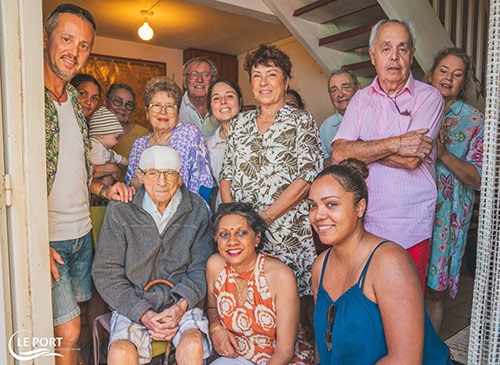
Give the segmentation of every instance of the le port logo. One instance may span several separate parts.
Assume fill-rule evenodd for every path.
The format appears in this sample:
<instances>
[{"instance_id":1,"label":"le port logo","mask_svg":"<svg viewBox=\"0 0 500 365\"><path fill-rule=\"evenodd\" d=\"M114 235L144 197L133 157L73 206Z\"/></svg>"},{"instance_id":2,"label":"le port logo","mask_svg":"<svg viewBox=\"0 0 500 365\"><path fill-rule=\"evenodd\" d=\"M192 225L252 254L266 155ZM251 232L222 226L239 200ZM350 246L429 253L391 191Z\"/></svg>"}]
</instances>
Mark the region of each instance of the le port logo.
<instances>
[{"instance_id":1,"label":"le port logo","mask_svg":"<svg viewBox=\"0 0 500 365\"><path fill-rule=\"evenodd\" d=\"M29 361L40 357L53 356L62 356L62 355L51 351L51 347L61 347L61 343L62 337L33 337L31 332L27 330L21 330L14 333L9 340L8 346L10 354L16 359L20 361Z\"/></svg>"}]
</instances>

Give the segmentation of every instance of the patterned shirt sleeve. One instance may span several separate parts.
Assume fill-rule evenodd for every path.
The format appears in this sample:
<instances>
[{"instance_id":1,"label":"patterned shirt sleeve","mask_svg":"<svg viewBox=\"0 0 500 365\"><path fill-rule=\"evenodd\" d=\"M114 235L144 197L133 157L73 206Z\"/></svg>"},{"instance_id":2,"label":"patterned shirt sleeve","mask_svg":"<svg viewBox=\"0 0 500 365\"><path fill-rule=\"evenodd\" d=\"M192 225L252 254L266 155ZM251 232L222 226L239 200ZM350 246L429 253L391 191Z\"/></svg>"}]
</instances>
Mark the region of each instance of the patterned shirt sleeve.
<instances>
[{"instance_id":1,"label":"patterned shirt sleeve","mask_svg":"<svg viewBox=\"0 0 500 365\"><path fill-rule=\"evenodd\" d=\"M323 155L317 127L315 120L310 112L300 112L297 122L297 140L296 144L298 153L297 157L298 171L298 177L308 182L312 182L315 177L321 170L323 166Z\"/></svg>"},{"instance_id":2,"label":"patterned shirt sleeve","mask_svg":"<svg viewBox=\"0 0 500 365\"><path fill-rule=\"evenodd\" d=\"M234 148L234 132L235 128L238 124L239 118L241 118L242 114L240 114L232 120L229 127L228 134L227 143L223 159L222 168L219 177L219 181L226 180L232 181L233 177Z\"/></svg>"},{"instance_id":3,"label":"patterned shirt sleeve","mask_svg":"<svg viewBox=\"0 0 500 365\"><path fill-rule=\"evenodd\" d=\"M189 190L198 194L202 186L212 189L213 185L213 180L210 167L209 160L208 150L199 129L191 125L186 125L191 129L190 133L191 145L189 152L188 152L190 164L189 182L188 190Z\"/></svg>"},{"instance_id":4,"label":"patterned shirt sleeve","mask_svg":"<svg viewBox=\"0 0 500 365\"><path fill-rule=\"evenodd\" d=\"M472 107L471 114L464 116L469 119L470 127L467 128L467 133L470 137L469 141L468 150L466 157L466 161L474 165L478 171L479 175L483 174L482 173L483 152L484 132L484 114Z\"/></svg>"},{"instance_id":5,"label":"patterned shirt sleeve","mask_svg":"<svg viewBox=\"0 0 500 365\"><path fill-rule=\"evenodd\" d=\"M146 149L149 139L150 134L142 137L137 138L134 142L131 149L129 156L129 162L127 170L125 177L125 183L129 186L131 181L135 176L135 171L139 165L139 161L143 151Z\"/></svg>"}]
</instances>

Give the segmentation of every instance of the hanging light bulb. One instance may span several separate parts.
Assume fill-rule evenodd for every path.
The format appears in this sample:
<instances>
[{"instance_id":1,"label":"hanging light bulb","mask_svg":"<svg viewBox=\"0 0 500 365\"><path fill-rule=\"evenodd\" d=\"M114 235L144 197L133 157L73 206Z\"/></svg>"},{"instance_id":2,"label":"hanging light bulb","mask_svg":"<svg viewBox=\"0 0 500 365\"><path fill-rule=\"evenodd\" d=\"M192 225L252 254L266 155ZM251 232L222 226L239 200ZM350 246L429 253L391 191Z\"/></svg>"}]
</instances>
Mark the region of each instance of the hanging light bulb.
<instances>
[{"instance_id":1,"label":"hanging light bulb","mask_svg":"<svg viewBox=\"0 0 500 365\"><path fill-rule=\"evenodd\" d=\"M140 38L146 41L148 41L153 38L154 32L153 30L147 21L153 16L153 12L146 10L141 10L141 15L144 19L144 23L138 30L138 34Z\"/></svg>"}]
</instances>

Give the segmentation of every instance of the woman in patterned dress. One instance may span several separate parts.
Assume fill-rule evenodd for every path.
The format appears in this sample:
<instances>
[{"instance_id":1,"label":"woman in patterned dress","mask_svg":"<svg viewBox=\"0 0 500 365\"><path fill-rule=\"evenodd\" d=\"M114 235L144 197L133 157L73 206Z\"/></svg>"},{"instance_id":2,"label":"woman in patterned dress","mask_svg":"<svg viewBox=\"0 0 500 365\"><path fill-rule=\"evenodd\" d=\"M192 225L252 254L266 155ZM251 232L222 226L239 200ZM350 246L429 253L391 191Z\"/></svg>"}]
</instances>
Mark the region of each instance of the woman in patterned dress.
<instances>
[{"instance_id":1,"label":"woman in patterned dress","mask_svg":"<svg viewBox=\"0 0 500 365\"><path fill-rule=\"evenodd\" d=\"M245 69L249 75L253 93L259 105L257 109L242 113L232 120L220 178L220 187L222 202L236 201L252 203L269 226L263 248L264 252L278 257L295 272L300 297L307 296L312 304L311 268L316 255L311 228L308 218L307 204L304 198L314 177L322 168L322 155L316 124L310 112L296 109L285 104L285 93L288 88L291 75L291 63L289 57L275 46L261 45L256 51L247 55L245 63Z\"/></svg>"},{"instance_id":2,"label":"woman in patterned dress","mask_svg":"<svg viewBox=\"0 0 500 365\"><path fill-rule=\"evenodd\" d=\"M298 339L299 305L299 298L293 273L286 265L276 258L257 252L265 238L266 224L250 203L228 203L220 206L214 219L213 226L219 253L212 256L207 263L207 305L206 312L210 322L210 335L215 349L222 357L215 361L213 365L235 364L246 365L259 364L280 365L293 364L310 364L313 352L311 347Z\"/></svg>"},{"instance_id":3,"label":"woman in patterned dress","mask_svg":"<svg viewBox=\"0 0 500 365\"><path fill-rule=\"evenodd\" d=\"M484 115L474 107L464 102L464 93L469 75L470 59L466 53L456 48L447 48L439 52L434 61L429 78L430 83L440 91L445 101L445 119L436 144L437 152L436 174L438 193L437 205L428 271L428 281L426 291L426 303L428 311L435 328L439 332L442 326L444 297L447 289L453 298L457 293L461 264L473 207L474 190L480 188L483 150L483 135Z\"/></svg>"},{"instance_id":4,"label":"woman in patterned dress","mask_svg":"<svg viewBox=\"0 0 500 365\"><path fill-rule=\"evenodd\" d=\"M129 163L125 179L126 184L138 187L139 183L136 173L142 152L147 148L157 145L171 147L179 153L182 162L181 171L183 182L187 189L201 196L209 204L213 181L210 168L208 151L200 131L195 125L179 122L179 109L182 98L182 91L176 83L165 76L159 76L151 79L146 83L143 100L146 107L146 115L152 127L152 132L135 140L129 155Z\"/></svg>"}]
</instances>

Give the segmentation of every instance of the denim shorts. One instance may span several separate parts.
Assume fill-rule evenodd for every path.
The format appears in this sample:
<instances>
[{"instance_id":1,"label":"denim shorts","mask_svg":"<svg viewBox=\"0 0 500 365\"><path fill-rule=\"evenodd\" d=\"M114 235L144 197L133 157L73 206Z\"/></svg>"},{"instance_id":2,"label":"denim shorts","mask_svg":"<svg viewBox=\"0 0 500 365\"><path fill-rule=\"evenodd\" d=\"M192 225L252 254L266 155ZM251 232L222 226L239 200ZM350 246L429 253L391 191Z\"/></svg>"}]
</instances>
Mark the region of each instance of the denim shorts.
<instances>
[{"instance_id":1,"label":"denim shorts","mask_svg":"<svg viewBox=\"0 0 500 365\"><path fill-rule=\"evenodd\" d=\"M53 319L54 326L65 323L79 316L80 312L78 302L88 301L91 297L91 271L93 255L93 250L91 234L89 233L77 239L50 242L50 247L54 248L62 258L64 264L56 264L59 271L60 279L57 283L52 277L53 286L52 291Z\"/></svg>"}]
</instances>

